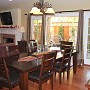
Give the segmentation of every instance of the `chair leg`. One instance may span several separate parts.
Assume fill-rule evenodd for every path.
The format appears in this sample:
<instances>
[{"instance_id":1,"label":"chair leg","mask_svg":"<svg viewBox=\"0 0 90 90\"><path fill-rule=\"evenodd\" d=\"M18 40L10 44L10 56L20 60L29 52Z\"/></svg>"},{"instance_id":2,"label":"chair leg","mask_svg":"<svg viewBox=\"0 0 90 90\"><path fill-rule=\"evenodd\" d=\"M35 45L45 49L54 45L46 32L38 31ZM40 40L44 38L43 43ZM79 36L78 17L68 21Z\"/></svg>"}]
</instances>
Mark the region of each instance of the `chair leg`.
<instances>
[{"instance_id":1,"label":"chair leg","mask_svg":"<svg viewBox=\"0 0 90 90\"><path fill-rule=\"evenodd\" d=\"M3 89L3 87L0 81L0 89Z\"/></svg>"},{"instance_id":2,"label":"chair leg","mask_svg":"<svg viewBox=\"0 0 90 90\"><path fill-rule=\"evenodd\" d=\"M69 69L67 69L67 79L69 79L69 75L70 73Z\"/></svg>"},{"instance_id":3,"label":"chair leg","mask_svg":"<svg viewBox=\"0 0 90 90\"><path fill-rule=\"evenodd\" d=\"M12 90L12 88L9 88L9 90Z\"/></svg>"},{"instance_id":4,"label":"chair leg","mask_svg":"<svg viewBox=\"0 0 90 90\"><path fill-rule=\"evenodd\" d=\"M59 83L61 86L61 71L59 74Z\"/></svg>"},{"instance_id":5,"label":"chair leg","mask_svg":"<svg viewBox=\"0 0 90 90\"><path fill-rule=\"evenodd\" d=\"M55 75L56 77L56 73L55 71Z\"/></svg>"},{"instance_id":6,"label":"chair leg","mask_svg":"<svg viewBox=\"0 0 90 90\"><path fill-rule=\"evenodd\" d=\"M53 90L53 75L50 79L51 86L51 90Z\"/></svg>"},{"instance_id":7,"label":"chair leg","mask_svg":"<svg viewBox=\"0 0 90 90\"><path fill-rule=\"evenodd\" d=\"M65 72L63 70L63 80L64 78Z\"/></svg>"},{"instance_id":8,"label":"chair leg","mask_svg":"<svg viewBox=\"0 0 90 90\"><path fill-rule=\"evenodd\" d=\"M39 83L39 90L42 90L42 85L43 84Z\"/></svg>"},{"instance_id":9,"label":"chair leg","mask_svg":"<svg viewBox=\"0 0 90 90\"><path fill-rule=\"evenodd\" d=\"M69 67L68 68L70 72L70 62L72 61L69 61Z\"/></svg>"},{"instance_id":10,"label":"chair leg","mask_svg":"<svg viewBox=\"0 0 90 90\"><path fill-rule=\"evenodd\" d=\"M19 83L19 87L21 90L21 85Z\"/></svg>"},{"instance_id":11,"label":"chair leg","mask_svg":"<svg viewBox=\"0 0 90 90\"><path fill-rule=\"evenodd\" d=\"M2 85L1 87L0 85L0 89L3 89Z\"/></svg>"}]
</instances>

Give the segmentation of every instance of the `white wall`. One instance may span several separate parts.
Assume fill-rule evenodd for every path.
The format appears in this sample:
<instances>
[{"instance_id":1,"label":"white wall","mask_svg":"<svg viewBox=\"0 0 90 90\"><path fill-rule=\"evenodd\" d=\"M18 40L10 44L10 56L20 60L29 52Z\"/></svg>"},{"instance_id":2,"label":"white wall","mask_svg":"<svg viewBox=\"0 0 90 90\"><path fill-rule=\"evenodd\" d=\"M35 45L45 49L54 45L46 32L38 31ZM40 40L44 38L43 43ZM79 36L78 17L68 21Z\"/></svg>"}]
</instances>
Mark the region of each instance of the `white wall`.
<instances>
[{"instance_id":1,"label":"white wall","mask_svg":"<svg viewBox=\"0 0 90 90\"><path fill-rule=\"evenodd\" d=\"M17 41L20 41L22 37L22 33L20 32L21 22L21 9L17 8L16 9L12 9L0 11L3 12L11 12L12 17L13 25L12 24L13 27L17 25L18 26L20 27L18 28L0 28L0 34L14 34L15 36L15 44L17 44ZM2 26L12 26L10 25L2 25L0 24Z\"/></svg>"},{"instance_id":2,"label":"white wall","mask_svg":"<svg viewBox=\"0 0 90 90\"><path fill-rule=\"evenodd\" d=\"M52 4L53 9L56 11L64 11L71 10L86 9L90 9L90 0L61 0L63 1L59 0L44 0L44 2L50 2L48 3ZM32 8L34 3L37 1L40 1L38 0L26 0L24 1L22 0L22 4L21 2L15 3L9 2L11 3L7 6L4 6L3 4L3 8L0 8L0 10L10 9L11 10L13 8L20 8L21 10L21 25L25 27L25 30L27 30L27 16L23 15L29 13L31 9ZM18 1L20 0L16 0Z\"/></svg>"},{"instance_id":3,"label":"white wall","mask_svg":"<svg viewBox=\"0 0 90 90\"><path fill-rule=\"evenodd\" d=\"M17 8L18 9L14 9L4 10L0 12L11 12L13 24L13 26L18 25L16 26L21 26L21 9Z\"/></svg>"}]
</instances>

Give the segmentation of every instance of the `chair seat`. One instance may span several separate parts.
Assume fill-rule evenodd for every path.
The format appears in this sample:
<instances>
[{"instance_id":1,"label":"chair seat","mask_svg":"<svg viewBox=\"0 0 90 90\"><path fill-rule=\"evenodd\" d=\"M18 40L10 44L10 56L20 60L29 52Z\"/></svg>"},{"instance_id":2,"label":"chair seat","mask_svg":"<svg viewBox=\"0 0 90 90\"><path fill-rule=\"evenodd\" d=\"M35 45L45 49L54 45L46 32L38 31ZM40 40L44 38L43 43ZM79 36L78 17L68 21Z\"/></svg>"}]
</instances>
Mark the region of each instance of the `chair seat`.
<instances>
[{"instance_id":1,"label":"chair seat","mask_svg":"<svg viewBox=\"0 0 90 90\"><path fill-rule=\"evenodd\" d=\"M54 69L56 70L54 71L60 72L60 62L56 62L58 63L55 63ZM62 72L65 71L68 66L68 64L64 64L62 70Z\"/></svg>"},{"instance_id":2,"label":"chair seat","mask_svg":"<svg viewBox=\"0 0 90 90\"><path fill-rule=\"evenodd\" d=\"M37 80L39 81L40 79L39 74L40 76L40 70L36 70L32 72L30 72L28 76L30 76L27 78ZM50 77L52 75L50 74L52 73L48 72L43 74L41 79L43 80Z\"/></svg>"},{"instance_id":3,"label":"chair seat","mask_svg":"<svg viewBox=\"0 0 90 90\"><path fill-rule=\"evenodd\" d=\"M20 82L20 76L18 72L14 71L9 71L9 75L11 84L12 87L14 84L17 84L17 82ZM6 79L2 77L0 77L0 81L2 84L2 82L6 84L8 84L8 83L7 79Z\"/></svg>"}]
</instances>

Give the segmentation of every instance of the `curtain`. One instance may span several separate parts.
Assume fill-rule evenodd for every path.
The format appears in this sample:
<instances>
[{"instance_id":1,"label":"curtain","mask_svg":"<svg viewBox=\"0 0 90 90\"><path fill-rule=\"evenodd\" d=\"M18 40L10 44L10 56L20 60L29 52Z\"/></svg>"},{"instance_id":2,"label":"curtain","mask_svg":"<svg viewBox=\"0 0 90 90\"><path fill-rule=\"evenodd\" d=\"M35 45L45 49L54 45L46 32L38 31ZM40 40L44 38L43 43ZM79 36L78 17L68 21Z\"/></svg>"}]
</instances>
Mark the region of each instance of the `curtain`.
<instances>
[{"instance_id":1,"label":"curtain","mask_svg":"<svg viewBox=\"0 0 90 90\"><path fill-rule=\"evenodd\" d=\"M27 40L28 44L31 38L31 15L29 13L27 16Z\"/></svg>"},{"instance_id":2,"label":"curtain","mask_svg":"<svg viewBox=\"0 0 90 90\"><path fill-rule=\"evenodd\" d=\"M78 59L77 64L79 65L83 65L84 63L84 56L83 43L83 28L84 16L84 12L81 8L79 11L79 18L78 25L77 38L77 43L76 48L78 52L77 57L77 61Z\"/></svg>"}]
</instances>

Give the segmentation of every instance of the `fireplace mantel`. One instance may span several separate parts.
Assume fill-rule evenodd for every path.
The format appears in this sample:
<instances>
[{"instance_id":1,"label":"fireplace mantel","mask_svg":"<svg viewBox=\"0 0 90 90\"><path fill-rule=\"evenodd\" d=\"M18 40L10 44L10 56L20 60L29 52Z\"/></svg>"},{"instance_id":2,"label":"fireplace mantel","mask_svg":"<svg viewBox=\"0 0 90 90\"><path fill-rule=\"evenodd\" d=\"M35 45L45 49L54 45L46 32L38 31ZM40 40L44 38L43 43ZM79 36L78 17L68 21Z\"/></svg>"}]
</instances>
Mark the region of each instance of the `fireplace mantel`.
<instances>
[{"instance_id":1,"label":"fireplace mantel","mask_svg":"<svg viewBox=\"0 0 90 90\"><path fill-rule=\"evenodd\" d=\"M15 34L20 33L20 29L18 28L0 28L0 33L9 34Z\"/></svg>"},{"instance_id":2,"label":"fireplace mantel","mask_svg":"<svg viewBox=\"0 0 90 90\"><path fill-rule=\"evenodd\" d=\"M20 41L22 37L22 33L21 33L19 28L0 28L0 36L1 38L2 34L7 34L5 35L9 34L7 35L11 34L9 35L15 35L15 43L17 46L17 41Z\"/></svg>"}]
</instances>

